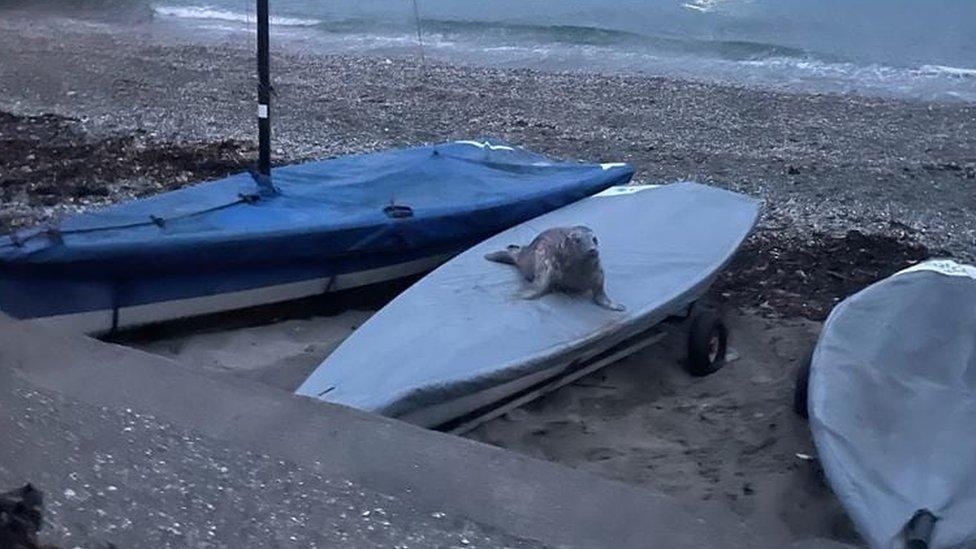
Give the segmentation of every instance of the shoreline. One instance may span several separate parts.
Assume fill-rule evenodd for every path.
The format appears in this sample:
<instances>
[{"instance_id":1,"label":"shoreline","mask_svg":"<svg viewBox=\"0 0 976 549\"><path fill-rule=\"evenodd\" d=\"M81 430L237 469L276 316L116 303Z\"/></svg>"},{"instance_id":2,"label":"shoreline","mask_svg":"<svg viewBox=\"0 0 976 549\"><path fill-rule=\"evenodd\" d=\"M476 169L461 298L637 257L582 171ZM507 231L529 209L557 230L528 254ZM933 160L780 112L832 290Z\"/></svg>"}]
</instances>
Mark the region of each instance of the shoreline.
<instances>
[{"instance_id":1,"label":"shoreline","mask_svg":"<svg viewBox=\"0 0 976 549\"><path fill-rule=\"evenodd\" d=\"M455 19L437 9L419 19L392 9L377 15L369 6L354 16L341 9L290 8L282 6L283 13L272 12L271 24L274 49L301 54L388 57L417 60L425 57L437 64L474 68L525 69L547 73L594 74L607 76L662 77L675 80L784 93L849 95L917 101L976 104L976 68L969 68L970 59L947 50L919 57L914 50L863 57L856 48L846 53L830 52L831 47L788 45L774 37L733 39L710 34L687 33L643 25L624 30L628 23L589 20L567 21L565 12L548 14L563 24L547 21L507 22L491 18ZM223 2L208 5L129 0L116 7L117 0L86 0L82 6L58 7L58 2L41 0L39 6L17 8L23 13L55 13L91 22L116 23L123 30L135 24L156 34L167 33L184 43L209 44L222 41L238 45L254 41L254 13L246 6Z\"/></svg>"}]
</instances>

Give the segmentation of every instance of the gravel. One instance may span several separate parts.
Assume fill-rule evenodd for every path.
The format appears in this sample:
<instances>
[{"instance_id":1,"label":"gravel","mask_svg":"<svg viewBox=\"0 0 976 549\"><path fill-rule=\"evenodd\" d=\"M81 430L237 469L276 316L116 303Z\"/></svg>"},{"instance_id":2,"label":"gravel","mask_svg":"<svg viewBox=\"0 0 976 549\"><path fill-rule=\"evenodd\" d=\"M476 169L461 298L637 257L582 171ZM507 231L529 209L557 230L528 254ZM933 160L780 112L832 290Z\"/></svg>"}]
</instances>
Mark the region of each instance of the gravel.
<instances>
[{"instance_id":1,"label":"gravel","mask_svg":"<svg viewBox=\"0 0 976 549\"><path fill-rule=\"evenodd\" d=\"M542 547L470 521L447 510L419 510L396 494L383 494L347 480L330 477L310 468L243 449L188 431L137 410L93 406L29 386L14 378L13 384L0 387L5 424L10 426L0 451L0 481L6 489L22 485L26 478L45 493L44 525L39 538L66 547L131 547L178 548L254 547L513 548Z\"/></svg>"}]
</instances>

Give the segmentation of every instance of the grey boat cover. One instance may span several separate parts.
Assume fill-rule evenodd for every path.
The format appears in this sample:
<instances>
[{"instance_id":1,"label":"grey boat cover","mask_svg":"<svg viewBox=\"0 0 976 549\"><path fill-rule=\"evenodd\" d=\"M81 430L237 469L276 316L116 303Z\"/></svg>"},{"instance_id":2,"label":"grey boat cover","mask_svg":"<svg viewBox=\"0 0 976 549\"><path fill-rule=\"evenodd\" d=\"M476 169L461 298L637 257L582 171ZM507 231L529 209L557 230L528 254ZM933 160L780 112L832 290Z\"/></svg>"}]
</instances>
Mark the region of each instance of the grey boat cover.
<instances>
[{"instance_id":1,"label":"grey boat cover","mask_svg":"<svg viewBox=\"0 0 976 549\"><path fill-rule=\"evenodd\" d=\"M813 355L808 401L812 433L828 480L864 538L875 548L903 548L903 530L918 510L927 510L937 517L930 548L976 548L976 268L941 259L919 264L869 287L840 303L829 316Z\"/></svg>"},{"instance_id":2,"label":"grey boat cover","mask_svg":"<svg viewBox=\"0 0 976 549\"><path fill-rule=\"evenodd\" d=\"M373 316L324 361L297 390L299 394L395 417L529 376L552 363L552 359L600 341L631 336L680 311L706 290L715 276L751 232L760 210L758 201L736 193L689 182L656 187L615 187L507 230L461 254L422 279ZM526 244L544 229L582 224L591 227L598 237L608 296L628 307L623 313L597 307L589 298L554 292L537 300L520 300L516 295L524 283L514 266L488 262L483 255L511 244Z\"/></svg>"}]
</instances>

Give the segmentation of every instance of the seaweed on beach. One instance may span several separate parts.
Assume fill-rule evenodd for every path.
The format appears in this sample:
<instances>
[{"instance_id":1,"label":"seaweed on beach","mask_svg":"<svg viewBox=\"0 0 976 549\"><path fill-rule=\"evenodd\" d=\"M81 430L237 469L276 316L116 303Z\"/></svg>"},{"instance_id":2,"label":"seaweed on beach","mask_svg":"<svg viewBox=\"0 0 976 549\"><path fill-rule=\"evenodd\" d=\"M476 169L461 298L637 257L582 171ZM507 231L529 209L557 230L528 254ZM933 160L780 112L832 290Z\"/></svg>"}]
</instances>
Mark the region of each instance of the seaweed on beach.
<instances>
[{"instance_id":1,"label":"seaweed on beach","mask_svg":"<svg viewBox=\"0 0 976 549\"><path fill-rule=\"evenodd\" d=\"M81 121L56 115L20 116L0 112L0 233L45 220L45 207L68 206L83 208L169 191L202 180L216 178L244 170L253 155L253 146L248 143L230 140L176 143L155 141L143 131L117 136L94 138L86 132Z\"/></svg>"},{"instance_id":2,"label":"seaweed on beach","mask_svg":"<svg viewBox=\"0 0 976 549\"><path fill-rule=\"evenodd\" d=\"M0 547L15 549L58 549L53 545L47 545L40 542L37 535L43 524L44 502L43 493L32 485L28 483L17 489L0 493Z\"/></svg>"},{"instance_id":3,"label":"seaweed on beach","mask_svg":"<svg viewBox=\"0 0 976 549\"><path fill-rule=\"evenodd\" d=\"M950 255L943 251L933 251L903 235L866 234L854 229L842 235L812 234L805 238L783 236L772 230L760 230L748 241L719 278L714 287L723 300L733 305L757 309L769 317L802 317L818 321L824 320L838 302L873 283L930 257Z\"/></svg>"}]
</instances>

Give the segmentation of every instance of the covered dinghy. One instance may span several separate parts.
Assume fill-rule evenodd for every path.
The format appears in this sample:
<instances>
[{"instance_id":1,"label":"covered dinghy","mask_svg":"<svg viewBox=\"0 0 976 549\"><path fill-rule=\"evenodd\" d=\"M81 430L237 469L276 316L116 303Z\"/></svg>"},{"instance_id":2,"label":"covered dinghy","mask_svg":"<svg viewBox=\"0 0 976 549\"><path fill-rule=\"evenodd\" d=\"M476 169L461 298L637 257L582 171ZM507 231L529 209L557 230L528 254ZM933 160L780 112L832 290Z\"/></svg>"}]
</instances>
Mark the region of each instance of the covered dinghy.
<instances>
[{"instance_id":1,"label":"covered dinghy","mask_svg":"<svg viewBox=\"0 0 976 549\"><path fill-rule=\"evenodd\" d=\"M829 316L811 361L808 402L812 433L829 482L865 539L875 548L926 547L906 543L908 537L923 538L935 518L929 548L976 548L976 268L940 259L917 265L871 286L840 303Z\"/></svg>"},{"instance_id":2,"label":"covered dinghy","mask_svg":"<svg viewBox=\"0 0 976 549\"><path fill-rule=\"evenodd\" d=\"M751 231L760 211L758 202L743 195L690 182L654 187L614 188L519 225L472 248L425 277L365 322L309 376L296 393L393 417L424 426L436 427L515 395L652 328L666 318L683 312L701 296ZM524 282L514 267L486 261L485 254L513 244L526 244L546 228L586 224L597 235L608 295L627 307L620 313L596 306L588 297L554 293L529 301L516 297Z\"/></svg>"},{"instance_id":3,"label":"covered dinghy","mask_svg":"<svg viewBox=\"0 0 976 549\"><path fill-rule=\"evenodd\" d=\"M55 227L26 231L0 238L0 311L20 319L36 318L89 333L309 296L328 291L387 280L428 270L452 255L501 230L630 179L634 171L625 164L591 164L559 162L498 141L463 141L431 146L354 156L273 169L271 180L278 192L262 194L251 175L246 173L70 218Z\"/></svg>"}]
</instances>

